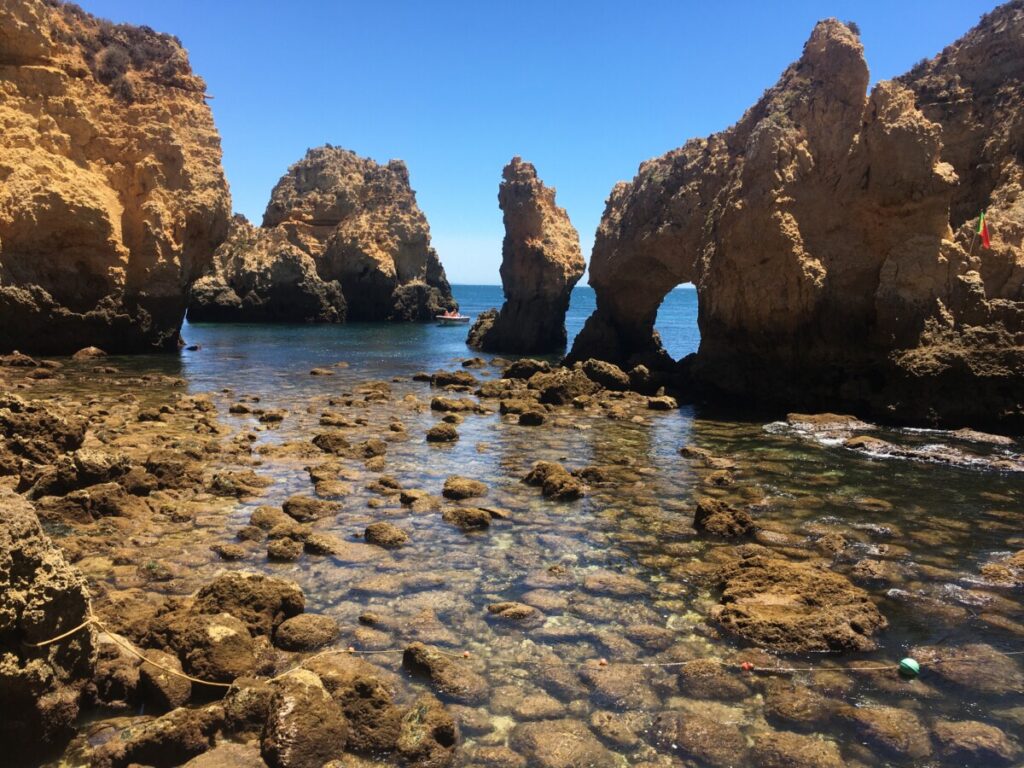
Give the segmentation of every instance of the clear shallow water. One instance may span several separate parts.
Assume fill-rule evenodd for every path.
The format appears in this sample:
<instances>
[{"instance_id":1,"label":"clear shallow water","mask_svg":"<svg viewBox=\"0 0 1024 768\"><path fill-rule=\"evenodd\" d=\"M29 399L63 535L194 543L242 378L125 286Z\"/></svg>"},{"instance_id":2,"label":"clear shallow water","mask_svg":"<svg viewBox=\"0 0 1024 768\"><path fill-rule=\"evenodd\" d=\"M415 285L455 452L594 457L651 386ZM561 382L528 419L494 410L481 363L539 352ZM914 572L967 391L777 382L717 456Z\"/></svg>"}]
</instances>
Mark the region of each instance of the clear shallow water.
<instances>
[{"instance_id":1,"label":"clear shallow water","mask_svg":"<svg viewBox=\"0 0 1024 768\"><path fill-rule=\"evenodd\" d=\"M494 729L467 737L468 745L503 743L514 724L538 716L519 701L526 695L551 694L550 716L641 715L674 708L737 724L747 738L782 725L767 714L758 686L728 700L683 689L672 668L598 676L580 669L602 657L620 663L734 658L744 644L715 632L707 617L718 596L699 576L720 560L727 544L694 538L689 528L695 499L709 494L752 509L766 545L788 558L824 557L836 571L853 576L858 562L881 563L888 575L862 583L890 622L876 652L839 657L814 655L787 661L833 670L827 680L816 672L784 676L828 697L835 706L889 706L910 712L926 732L937 718L981 720L1014 734L1024 725L1024 693L964 688L928 672L918 681L843 671L853 659L894 664L914 643L953 648L978 641L1006 651L1024 647L1024 618L1019 589L994 586L980 578L981 565L1024 547L1024 476L869 457L783 429L693 411L609 413L563 408L545 428L523 428L497 414L467 415L454 445L428 446L422 436L441 416L425 407L435 392L427 384L391 378L453 366L473 354L464 345L465 329L402 325L298 326L186 326L185 337L202 348L179 356L111 359L126 374L158 372L181 375L190 393L213 392L219 419L233 431L255 434L256 471L275 480L263 495L153 530L143 555L166 566L172 578L149 588L184 595L222 568L263 568L301 583L312 609L331 614L343 625L342 647L402 647L413 638L472 653L470 664L490 684L492 695L477 708ZM377 552L361 561L307 555L297 563L269 563L258 546L240 564L221 563L207 550L211 542L233 542L255 507L314 492L306 467L329 459L307 450L324 411L351 417L350 440L387 436L392 419L402 420L409 438L390 441L384 471L403 486L439 495L445 477L458 474L486 482L489 493L477 503L506 510L509 518L480 533L464 534L433 511L415 511L367 487L380 475L356 461L343 461L340 478L350 489L332 497L343 509L314 528L356 544L366 524L385 519L411 532L412 545L393 552ZM520 481L537 459L603 467L610 478L576 503L554 504ZM881 749L838 714L808 728L837 742L848 765L923 764ZM695 294L671 293L657 324L673 356L696 349ZM488 618L487 605L504 600L531 602L544 610L543 624L526 628ZM113 398L133 384L75 373L71 365L64 380L51 386L83 395ZM279 427L267 430L249 415L228 415L228 406L244 395L289 413ZM694 445L737 462L729 483L679 455L681 446ZM467 315L500 303L500 289L455 287ZM113 573L98 559L89 575L119 589L139 585L133 567ZM641 731L638 745L609 744L628 765L656 758ZM588 578L608 572L631 579L621 595L588 586ZM570 337L590 312L590 291L574 295L568 322ZM369 402L361 385L371 378L391 382L390 400ZM644 644L639 626L670 632L670 645ZM924 440L917 432L881 431L888 440L910 444ZM822 539L842 536L847 545L834 557ZM329 377L309 376L310 369L348 363ZM370 632L358 619L369 610L383 619ZM926 765L986 765L985 761L934 760ZM929 433L926 440L968 446L940 433ZM171 396L155 387L144 394L149 399ZM498 372L488 368L472 371L485 380ZM396 657L373 659L397 668ZM680 314L665 311L678 301Z\"/></svg>"}]
</instances>

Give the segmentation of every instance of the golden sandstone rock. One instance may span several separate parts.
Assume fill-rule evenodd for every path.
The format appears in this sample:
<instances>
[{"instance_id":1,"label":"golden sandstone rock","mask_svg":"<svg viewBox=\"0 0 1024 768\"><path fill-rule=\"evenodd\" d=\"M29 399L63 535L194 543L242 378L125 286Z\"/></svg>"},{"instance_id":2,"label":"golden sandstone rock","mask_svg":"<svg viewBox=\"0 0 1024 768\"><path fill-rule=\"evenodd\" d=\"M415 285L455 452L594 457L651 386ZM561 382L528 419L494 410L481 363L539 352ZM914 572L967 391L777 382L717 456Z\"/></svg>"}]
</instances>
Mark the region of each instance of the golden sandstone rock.
<instances>
[{"instance_id":1,"label":"golden sandstone rock","mask_svg":"<svg viewBox=\"0 0 1024 768\"><path fill-rule=\"evenodd\" d=\"M432 320L436 314L456 307L440 260L430 244L429 224L416 202L405 163L394 159L384 166L341 148L328 145L309 150L304 158L290 167L273 189L260 229L237 216L229 239L216 253L211 273L197 283L188 311L191 320L338 322L348 320Z\"/></svg>"},{"instance_id":2,"label":"golden sandstone rock","mask_svg":"<svg viewBox=\"0 0 1024 768\"><path fill-rule=\"evenodd\" d=\"M221 164L220 141L205 99L205 83L193 73L179 40L144 27L117 25L91 17L76 6L32 0L0 1L0 348L65 354L90 344L114 353L176 348L190 284L206 266L213 251L226 235L231 206Z\"/></svg>"},{"instance_id":3,"label":"golden sandstone rock","mask_svg":"<svg viewBox=\"0 0 1024 768\"><path fill-rule=\"evenodd\" d=\"M584 273L585 263L580 250L579 237L565 210L555 203L555 188L546 187L538 177L532 164L515 157L504 169L498 197L504 216L505 236L503 242L501 272L505 301L499 313L483 313L470 332L468 343L472 347L490 351L522 354L551 352L563 349L566 343L565 317L572 289Z\"/></svg>"},{"instance_id":4,"label":"golden sandstone rock","mask_svg":"<svg viewBox=\"0 0 1024 768\"><path fill-rule=\"evenodd\" d=\"M733 127L643 163L634 180L614 187L597 234L589 272L598 307L575 342L570 361L597 357L629 367L636 362L663 369L674 367L653 330L657 309L668 290L692 281L699 293L701 350L676 370L682 380L713 395L816 408L839 405L908 421L984 425L1010 430L1024 425L1024 269L1021 137L1024 133L1023 3L1013 1L988 14L977 27L931 62L924 62L903 78L879 83L866 95L869 77L859 38L847 25L830 19L817 24L800 58ZM994 234L991 251L974 242L973 228L984 207Z\"/></svg>"}]
</instances>

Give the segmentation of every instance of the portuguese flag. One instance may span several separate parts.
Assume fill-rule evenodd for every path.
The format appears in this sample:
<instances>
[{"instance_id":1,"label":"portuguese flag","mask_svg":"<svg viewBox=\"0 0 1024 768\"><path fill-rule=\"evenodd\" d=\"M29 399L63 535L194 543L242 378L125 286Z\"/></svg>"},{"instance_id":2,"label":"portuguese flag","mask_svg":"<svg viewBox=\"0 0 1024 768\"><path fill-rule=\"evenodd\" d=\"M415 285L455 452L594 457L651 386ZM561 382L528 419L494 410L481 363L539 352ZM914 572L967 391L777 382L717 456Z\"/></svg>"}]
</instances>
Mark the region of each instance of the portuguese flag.
<instances>
[{"instance_id":1,"label":"portuguese flag","mask_svg":"<svg viewBox=\"0 0 1024 768\"><path fill-rule=\"evenodd\" d=\"M991 249L990 237L985 215L985 211L983 209L979 217L977 232L981 240L982 246L987 249Z\"/></svg>"}]
</instances>

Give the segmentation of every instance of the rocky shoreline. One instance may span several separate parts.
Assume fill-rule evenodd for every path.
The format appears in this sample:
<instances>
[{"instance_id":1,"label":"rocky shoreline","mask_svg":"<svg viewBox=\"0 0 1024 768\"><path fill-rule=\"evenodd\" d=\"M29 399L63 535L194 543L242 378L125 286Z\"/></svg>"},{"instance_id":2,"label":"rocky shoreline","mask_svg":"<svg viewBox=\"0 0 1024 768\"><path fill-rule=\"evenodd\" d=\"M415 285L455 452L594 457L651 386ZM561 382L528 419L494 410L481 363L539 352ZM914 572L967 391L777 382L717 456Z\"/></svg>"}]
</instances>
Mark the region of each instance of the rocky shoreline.
<instances>
[{"instance_id":1,"label":"rocky shoreline","mask_svg":"<svg viewBox=\"0 0 1024 768\"><path fill-rule=\"evenodd\" d=\"M1009 594L1020 585L1019 552L960 575L895 543L896 522L883 499L859 499L845 519L793 514L818 496L794 506L773 488L771 460L717 451L706 437L671 448L690 494L649 499L666 477L581 427L646 435L680 418L670 395L630 391L630 374L597 361L564 370L539 361L466 360L468 366L391 382L362 379L343 368L322 368L310 381L331 383L283 406L243 393L186 394L173 376L127 376L106 361L37 361L21 356L4 360L0 457L9 519L40 520L53 543L41 531L6 542L5 552L49 551L69 564L37 580L36 614L12 604L6 580L3 612L34 623L3 637L35 642L66 632L88 615L82 599L58 607L48 578L83 584L98 622L41 657L52 694L32 688L44 709L18 726L56 749L75 732L74 702L90 720L69 743L64 760L96 766L157 765L382 766L618 764L620 754L643 766L671 766L680 758L727 766L743 754L760 761L802 759L809 765L868 765L879 759L1011 764L1020 751L1012 735L1024 674L999 637L1024 637L1024 616ZM857 674L850 666L895 662L882 647L903 592L938 626L954 626L972 612L985 640L911 652L919 659L962 654L913 683L890 671ZM848 417L793 414L787 423L799 434L775 437L794 447L849 431L885 433ZM623 504L631 511L615 523L611 561L573 562L571 536L594 542L584 518L611 520ZM461 450L485 457L492 442L507 444L495 476L477 474L463 457L416 485L412 469ZM934 714L916 713L913 704L955 691L993 702L984 723L967 722L943 705ZM552 445L585 437L611 458L586 464L529 448L540 434ZM976 433L964 436L999 477L1020 446ZM628 544L634 516L643 522L640 569L623 569L615 550ZM779 672L797 659L812 659L814 672L797 677ZM28 679L29 669L5 654L7 680ZM907 547L934 546L927 531L907 529ZM850 659L813 657L820 650L854 652ZM167 669L228 687L185 682ZM527 536L514 550L499 547L508 536ZM440 546L448 565L430 569ZM884 520L857 528L881 510Z\"/></svg>"}]
</instances>

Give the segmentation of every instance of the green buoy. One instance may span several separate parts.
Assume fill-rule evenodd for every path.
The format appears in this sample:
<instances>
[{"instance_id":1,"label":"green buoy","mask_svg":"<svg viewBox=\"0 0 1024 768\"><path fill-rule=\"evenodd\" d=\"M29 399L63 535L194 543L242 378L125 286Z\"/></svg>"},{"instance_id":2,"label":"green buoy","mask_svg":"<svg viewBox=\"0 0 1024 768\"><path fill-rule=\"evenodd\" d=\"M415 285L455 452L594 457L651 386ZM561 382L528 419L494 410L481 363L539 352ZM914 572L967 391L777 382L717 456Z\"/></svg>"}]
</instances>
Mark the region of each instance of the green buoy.
<instances>
[{"instance_id":1,"label":"green buoy","mask_svg":"<svg viewBox=\"0 0 1024 768\"><path fill-rule=\"evenodd\" d=\"M904 677L912 679L917 677L920 672L920 665L915 659L908 657L903 659L899 663L899 673Z\"/></svg>"}]
</instances>

